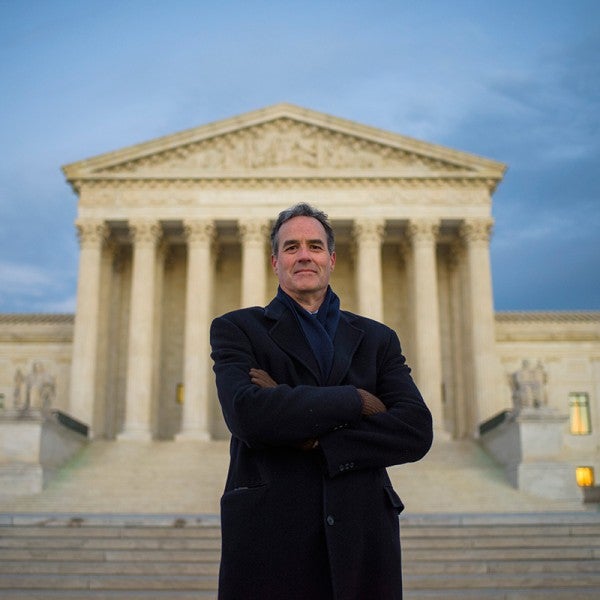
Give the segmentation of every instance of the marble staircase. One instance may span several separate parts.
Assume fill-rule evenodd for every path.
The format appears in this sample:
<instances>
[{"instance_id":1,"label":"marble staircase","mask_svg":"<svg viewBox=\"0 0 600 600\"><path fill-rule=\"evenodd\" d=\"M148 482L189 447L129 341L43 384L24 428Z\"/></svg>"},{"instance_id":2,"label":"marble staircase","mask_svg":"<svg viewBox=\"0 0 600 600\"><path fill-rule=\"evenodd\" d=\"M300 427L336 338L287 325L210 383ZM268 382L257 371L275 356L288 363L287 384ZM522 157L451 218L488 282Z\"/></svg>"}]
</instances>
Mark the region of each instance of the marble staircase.
<instances>
[{"instance_id":1,"label":"marble staircase","mask_svg":"<svg viewBox=\"0 0 600 600\"><path fill-rule=\"evenodd\" d=\"M65 466L41 493L17 497L0 494L0 598L5 599L143 599L215 598L220 546L218 507L228 461L228 442L156 442L94 441ZM502 469L476 443L438 440L424 461L390 469L391 480L407 506L401 518L405 599L414 600L433 598L518 600L600 598L600 513L597 505L546 500L515 490L505 480Z\"/></svg>"},{"instance_id":2,"label":"marble staircase","mask_svg":"<svg viewBox=\"0 0 600 600\"><path fill-rule=\"evenodd\" d=\"M220 550L219 522L217 516L171 515L101 515L77 516L31 514L0 516L0 596L3 600L67 598L113 599L158 598L165 600L215 598ZM594 513L539 513L523 515L417 515L402 517L403 573L406 599L500 599L504 600L600 598L600 521Z\"/></svg>"}]
</instances>

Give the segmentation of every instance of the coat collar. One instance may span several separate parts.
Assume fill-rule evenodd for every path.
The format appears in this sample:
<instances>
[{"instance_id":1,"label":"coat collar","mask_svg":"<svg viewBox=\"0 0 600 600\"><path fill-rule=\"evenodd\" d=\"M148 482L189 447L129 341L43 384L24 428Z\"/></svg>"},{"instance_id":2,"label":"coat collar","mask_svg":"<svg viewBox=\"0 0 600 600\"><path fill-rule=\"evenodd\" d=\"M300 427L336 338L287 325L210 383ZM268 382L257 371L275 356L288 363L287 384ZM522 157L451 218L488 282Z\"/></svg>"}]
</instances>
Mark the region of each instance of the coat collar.
<instances>
[{"instance_id":1,"label":"coat collar","mask_svg":"<svg viewBox=\"0 0 600 600\"><path fill-rule=\"evenodd\" d=\"M300 362L311 371L317 381L319 377L319 366L308 343L299 328L297 321L288 309L280 302L275 299L265 308L265 316L275 322L270 330L271 337L286 353ZM351 314L341 311L339 322L334 340L334 355L332 368L326 385L339 385L348 371L353 357L364 335L364 331L353 324L354 319ZM289 340L295 340L292 345Z\"/></svg>"}]
</instances>

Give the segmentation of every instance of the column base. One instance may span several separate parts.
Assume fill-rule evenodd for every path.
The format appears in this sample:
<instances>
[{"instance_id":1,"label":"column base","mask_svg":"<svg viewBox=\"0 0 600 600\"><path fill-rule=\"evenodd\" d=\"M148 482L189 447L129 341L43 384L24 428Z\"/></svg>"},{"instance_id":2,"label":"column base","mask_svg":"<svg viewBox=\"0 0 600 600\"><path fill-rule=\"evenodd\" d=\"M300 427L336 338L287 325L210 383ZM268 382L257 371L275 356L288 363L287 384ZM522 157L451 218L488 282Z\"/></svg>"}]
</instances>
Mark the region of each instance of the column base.
<instances>
[{"instance_id":1,"label":"column base","mask_svg":"<svg viewBox=\"0 0 600 600\"><path fill-rule=\"evenodd\" d=\"M175 435L174 440L177 441L212 441L212 436L208 432L201 430L195 430L185 430L180 432Z\"/></svg>"},{"instance_id":2,"label":"column base","mask_svg":"<svg viewBox=\"0 0 600 600\"><path fill-rule=\"evenodd\" d=\"M152 441L152 436L151 432L144 430L127 430L120 433L116 436L117 441L142 441L140 442Z\"/></svg>"}]
</instances>

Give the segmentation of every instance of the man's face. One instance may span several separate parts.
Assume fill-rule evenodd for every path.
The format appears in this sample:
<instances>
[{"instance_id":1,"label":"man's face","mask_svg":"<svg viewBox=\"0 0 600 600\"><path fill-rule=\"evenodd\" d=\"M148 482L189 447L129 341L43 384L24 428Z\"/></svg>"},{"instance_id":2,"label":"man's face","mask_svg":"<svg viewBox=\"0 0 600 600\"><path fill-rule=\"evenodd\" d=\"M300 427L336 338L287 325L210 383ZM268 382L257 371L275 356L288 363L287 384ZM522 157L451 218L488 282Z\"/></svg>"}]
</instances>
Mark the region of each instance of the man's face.
<instances>
[{"instance_id":1,"label":"man's face","mask_svg":"<svg viewBox=\"0 0 600 600\"><path fill-rule=\"evenodd\" d=\"M331 272L334 268L336 259L335 252L329 255L326 232L322 224L314 217L298 216L286 221L279 230L277 255L272 256L272 265L282 290L294 298L317 294L325 291L329 283Z\"/></svg>"}]
</instances>

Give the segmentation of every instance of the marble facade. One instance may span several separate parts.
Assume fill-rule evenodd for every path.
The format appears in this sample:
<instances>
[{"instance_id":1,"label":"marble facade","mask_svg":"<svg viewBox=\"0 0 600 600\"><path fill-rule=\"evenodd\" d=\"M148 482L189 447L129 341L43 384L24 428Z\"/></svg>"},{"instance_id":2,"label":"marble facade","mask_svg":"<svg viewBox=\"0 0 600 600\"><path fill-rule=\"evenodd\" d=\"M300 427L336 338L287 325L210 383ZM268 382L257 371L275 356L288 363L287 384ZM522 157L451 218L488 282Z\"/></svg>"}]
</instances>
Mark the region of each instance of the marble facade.
<instances>
[{"instance_id":1,"label":"marble facade","mask_svg":"<svg viewBox=\"0 0 600 600\"><path fill-rule=\"evenodd\" d=\"M336 233L338 260L332 283L345 308L383 321L398 331L413 373L434 414L438 433L458 438L476 436L479 424L512 405L507 375L526 358L545 361L549 374L549 404L566 411L566 396L573 386L588 390L594 403L600 395L600 316L581 320L577 314L564 315L550 327L564 335L547 337L548 323L534 315L494 314L489 250L492 196L505 171L504 164L289 105L278 105L65 166L64 174L80 198L76 225L80 244L77 312L73 323L62 322L61 341L33 341L43 325L20 320L32 339L29 347L10 340L11 324L0 316L0 351L13 345L23 364L43 358L57 383L57 406L90 426L94 436L121 439L206 439L226 437L213 383L207 331L212 317L240 306L263 305L274 295L277 283L269 267L268 231L279 210L305 200L328 212ZM10 401L16 353L0 362L0 389ZM580 376L556 377L578 363ZM595 432L600 428L594 404Z\"/></svg>"}]
</instances>

